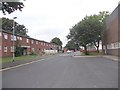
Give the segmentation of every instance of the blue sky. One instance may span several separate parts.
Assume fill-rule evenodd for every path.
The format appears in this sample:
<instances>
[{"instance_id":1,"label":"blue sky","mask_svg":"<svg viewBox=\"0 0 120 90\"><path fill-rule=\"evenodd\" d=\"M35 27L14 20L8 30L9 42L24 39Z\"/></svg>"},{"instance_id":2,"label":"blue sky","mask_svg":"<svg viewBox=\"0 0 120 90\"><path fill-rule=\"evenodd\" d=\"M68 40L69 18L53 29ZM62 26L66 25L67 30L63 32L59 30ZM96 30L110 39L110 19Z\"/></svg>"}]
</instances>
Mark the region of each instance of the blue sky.
<instances>
[{"instance_id":1,"label":"blue sky","mask_svg":"<svg viewBox=\"0 0 120 90\"><path fill-rule=\"evenodd\" d=\"M25 6L22 12L18 11L15 12L9 15L2 15L2 13L0 13L2 17L7 17L11 19L15 16L17 17L16 21L21 24L24 24L29 31L28 34L29 35L34 38L47 41L49 42L52 38L57 37L59 37L63 43L63 45L64 47L67 42L67 40L66 36L67 36L69 32L69 28L70 28L75 24L83 19L86 15L97 14L101 11L107 11L111 12L117 7L119 0L28 0L24 1Z\"/></svg>"}]
</instances>

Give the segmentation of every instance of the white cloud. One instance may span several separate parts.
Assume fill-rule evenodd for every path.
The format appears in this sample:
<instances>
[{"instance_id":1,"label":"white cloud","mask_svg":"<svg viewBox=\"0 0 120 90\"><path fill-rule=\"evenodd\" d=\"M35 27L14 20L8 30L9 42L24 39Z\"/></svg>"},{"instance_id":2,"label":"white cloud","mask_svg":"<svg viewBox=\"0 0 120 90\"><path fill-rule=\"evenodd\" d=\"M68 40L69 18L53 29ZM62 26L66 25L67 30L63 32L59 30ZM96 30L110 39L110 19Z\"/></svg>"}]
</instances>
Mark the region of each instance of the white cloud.
<instances>
[{"instance_id":1,"label":"white cloud","mask_svg":"<svg viewBox=\"0 0 120 90\"><path fill-rule=\"evenodd\" d=\"M109 11L111 12L117 7L119 0L27 0L24 2L25 6L22 12L18 11L13 13L14 14L6 15L6 17L12 18L15 16L17 16L17 20L15 20L21 24L23 24L28 28L29 32L28 34L32 37L35 38L42 40L49 41L53 38L57 36L58 37L63 41L63 45L64 47L67 41L66 36L67 36L69 32L69 28L70 28L75 24L85 17L86 15L97 14L100 12L98 11Z\"/></svg>"}]
</instances>

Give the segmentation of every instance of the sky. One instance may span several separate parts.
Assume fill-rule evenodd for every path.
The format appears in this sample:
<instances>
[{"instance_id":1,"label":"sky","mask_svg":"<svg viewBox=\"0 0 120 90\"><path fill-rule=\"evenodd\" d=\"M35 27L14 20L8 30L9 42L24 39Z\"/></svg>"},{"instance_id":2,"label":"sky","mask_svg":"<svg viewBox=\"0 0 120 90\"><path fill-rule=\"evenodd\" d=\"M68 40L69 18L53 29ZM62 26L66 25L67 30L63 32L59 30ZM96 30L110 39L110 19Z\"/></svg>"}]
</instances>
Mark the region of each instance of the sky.
<instances>
[{"instance_id":1,"label":"sky","mask_svg":"<svg viewBox=\"0 0 120 90\"><path fill-rule=\"evenodd\" d=\"M101 11L107 11L111 12L117 7L119 0L25 0L27 1L23 1L23 2L25 6L22 11L23 12L17 11L13 12L15 13L4 15L0 12L0 14L2 17L6 17L12 19L13 17L17 17L17 19L15 21L21 24L25 25L28 30L28 35L33 38L46 41L49 42L55 37L56 37L60 38L63 43L63 46L65 46L67 42L68 41L66 37L69 33L69 29L80 21L87 15L87 16L95 14L97 14Z\"/></svg>"}]
</instances>

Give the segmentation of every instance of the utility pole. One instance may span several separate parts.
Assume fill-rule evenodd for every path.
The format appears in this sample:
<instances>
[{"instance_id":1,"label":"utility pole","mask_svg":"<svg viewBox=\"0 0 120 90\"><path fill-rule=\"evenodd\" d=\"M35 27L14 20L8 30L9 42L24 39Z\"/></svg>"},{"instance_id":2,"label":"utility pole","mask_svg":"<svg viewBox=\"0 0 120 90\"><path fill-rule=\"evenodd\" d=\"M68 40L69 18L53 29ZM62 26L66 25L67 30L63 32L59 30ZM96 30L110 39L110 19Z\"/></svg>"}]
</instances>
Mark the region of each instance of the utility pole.
<instances>
[{"instance_id":1,"label":"utility pole","mask_svg":"<svg viewBox=\"0 0 120 90\"><path fill-rule=\"evenodd\" d=\"M12 36L13 40L13 49L12 47L13 51L13 58L12 62L14 62L15 54L15 49L14 40L15 36L14 38L15 28L15 21L14 20L18 17L13 17L13 38Z\"/></svg>"}]
</instances>

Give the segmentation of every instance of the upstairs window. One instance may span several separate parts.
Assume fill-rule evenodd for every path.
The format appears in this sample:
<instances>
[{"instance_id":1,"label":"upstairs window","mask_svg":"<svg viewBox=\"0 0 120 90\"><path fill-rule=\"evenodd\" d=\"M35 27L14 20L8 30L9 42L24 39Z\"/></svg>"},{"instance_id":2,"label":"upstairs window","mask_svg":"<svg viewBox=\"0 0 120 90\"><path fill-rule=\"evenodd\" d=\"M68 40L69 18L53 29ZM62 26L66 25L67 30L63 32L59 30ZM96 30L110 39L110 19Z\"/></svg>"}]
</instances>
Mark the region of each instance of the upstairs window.
<instances>
[{"instance_id":1,"label":"upstairs window","mask_svg":"<svg viewBox=\"0 0 120 90\"><path fill-rule=\"evenodd\" d=\"M7 40L8 39L8 35L6 34L4 34L4 39Z\"/></svg>"},{"instance_id":2,"label":"upstairs window","mask_svg":"<svg viewBox=\"0 0 120 90\"><path fill-rule=\"evenodd\" d=\"M33 53L35 50L33 47L32 49Z\"/></svg>"},{"instance_id":3,"label":"upstairs window","mask_svg":"<svg viewBox=\"0 0 120 90\"><path fill-rule=\"evenodd\" d=\"M0 31L0 36L2 36L2 33Z\"/></svg>"},{"instance_id":4,"label":"upstairs window","mask_svg":"<svg viewBox=\"0 0 120 90\"><path fill-rule=\"evenodd\" d=\"M14 46L11 47L11 52L14 52Z\"/></svg>"},{"instance_id":5,"label":"upstairs window","mask_svg":"<svg viewBox=\"0 0 120 90\"><path fill-rule=\"evenodd\" d=\"M0 45L0 52L2 50Z\"/></svg>"},{"instance_id":6,"label":"upstairs window","mask_svg":"<svg viewBox=\"0 0 120 90\"><path fill-rule=\"evenodd\" d=\"M32 45L34 43L33 39L32 41Z\"/></svg>"},{"instance_id":7,"label":"upstairs window","mask_svg":"<svg viewBox=\"0 0 120 90\"><path fill-rule=\"evenodd\" d=\"M18 41L20 38L18 35L17 37Z\"/></svg>"},{"instance_id":8,"label":"upstairs window","mask_svg":"<svg viewBox=\"0 0 120 90\"><path fill-rule=\"evenodd\" d=\"M7 46L4 46L4 52L7 52L7 48L8 50Z\"/></svg>"},{"instance_id":9,"label":"upstairs window","mask_svg":"<svg viewBox=\"0 0 120 90\"><path fill-rule=\"evenodd\" d=\"M26 42L29 43L29 39L26 39Z\"/></svg>"},{"instance_id":10,"label":"upstairs window","mask_svg":"<svg viewBox=\"0 0 120 90\"><path fill-rule=\"evenodd\" d=\"M11 40L14 41L12 40L16 41L16 36L11 35Z\"/></svg>"},{"instance_id":11,"label":"upstairs window","mask_svg":"<svg viewBox=\"0 0 120 90\"><path fill-rule=\"evenodd\" d=\"M22 40L22 37L19 37L20 40Z\"/></svg>"},{"instance_id":12,"label":"upstairs window","mask_svg":"<svg viewBox=\"0 0 120 90\"><path fill-rule=\"evenodd\" d=\"M36 41L36 44L38 44L38 41Z\"/></svg>"}]
</instances>

